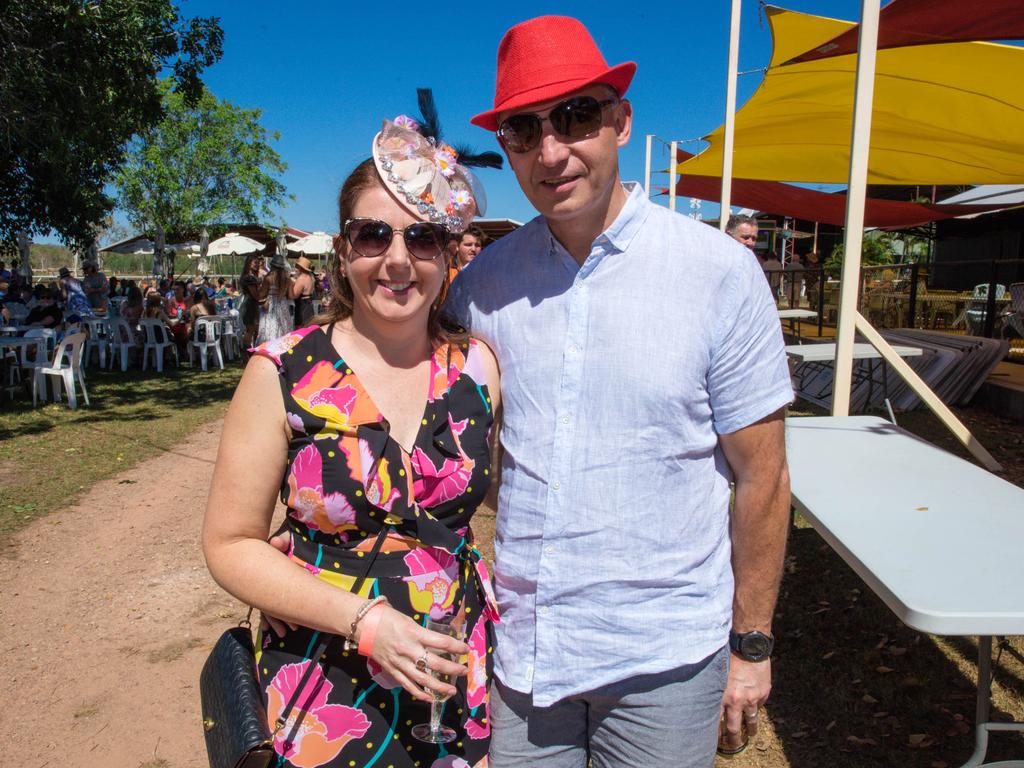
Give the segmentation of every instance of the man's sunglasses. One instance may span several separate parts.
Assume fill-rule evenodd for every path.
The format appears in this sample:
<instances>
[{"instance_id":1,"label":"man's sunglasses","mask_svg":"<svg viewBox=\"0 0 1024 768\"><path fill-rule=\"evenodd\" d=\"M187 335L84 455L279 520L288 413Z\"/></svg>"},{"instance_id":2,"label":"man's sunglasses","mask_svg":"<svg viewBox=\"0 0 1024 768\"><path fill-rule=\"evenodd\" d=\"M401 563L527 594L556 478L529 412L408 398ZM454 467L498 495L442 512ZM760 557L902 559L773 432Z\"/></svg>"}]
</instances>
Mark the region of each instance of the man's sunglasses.
<instances>
[{"instance_id":1,"label":"man's sunglasses","mask_svg":"<svg viewBox=\"0 0 1024 768\"><path fill-rule=\"evenodd\" d=\"M352 218L344 223L342 234L354 251L362 256L371 258L379 256L389 249L396 231L401 233L407 250L414 258L427 261L435 259L444 249L450 238L450 233L447 227L441 224L430 222L417 222L397 231L389 224L381 220L370 218Z\"/></svg>"},{"instance_id":2,"label":"man's sunglasses","mask_svg":"<svg viewBox=\"0 0 1024 768\"><path fill-rule=\"evenodd\" d=\"M553 106L545 117L535 113L519 113L506 118L498 127L497 134L504 147L512 152L519 153L530 151L539 144L543 133L543 121L549 120L554 132L560 136L575 140L586 138L598 132L603 122L603 108L618 103L617 97L601 100L591 96L577 96L565 100Z\"/></svg>"}]
</instances>

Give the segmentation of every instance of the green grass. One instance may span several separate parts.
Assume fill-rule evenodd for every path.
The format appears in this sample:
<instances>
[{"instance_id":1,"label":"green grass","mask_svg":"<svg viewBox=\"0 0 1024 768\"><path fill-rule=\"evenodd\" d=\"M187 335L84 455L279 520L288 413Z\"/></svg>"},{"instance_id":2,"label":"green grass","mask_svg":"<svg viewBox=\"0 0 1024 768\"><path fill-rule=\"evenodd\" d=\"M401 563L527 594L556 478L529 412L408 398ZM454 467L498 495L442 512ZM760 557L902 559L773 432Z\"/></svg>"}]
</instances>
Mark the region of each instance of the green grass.
<instances>
[{"instance_id":1,"label":"green grass","mask_svg":"<svg viewBox=\"0 0 1024 768\"><path fill-rule=\"evenodd\" d=\"M99 481L115 475L152 456L172 449L198 426L222 416L241 374L241 366L236 363L220 371L168 367L163 374L137 370L105 372L89 367L87 383L91 404L71 411L64 402L31 409L31 400L21 396L13 401L4 400L0 408L0 544L8 543L11 536L34 520L68 504Z\"/></svg>"}]
</instances>

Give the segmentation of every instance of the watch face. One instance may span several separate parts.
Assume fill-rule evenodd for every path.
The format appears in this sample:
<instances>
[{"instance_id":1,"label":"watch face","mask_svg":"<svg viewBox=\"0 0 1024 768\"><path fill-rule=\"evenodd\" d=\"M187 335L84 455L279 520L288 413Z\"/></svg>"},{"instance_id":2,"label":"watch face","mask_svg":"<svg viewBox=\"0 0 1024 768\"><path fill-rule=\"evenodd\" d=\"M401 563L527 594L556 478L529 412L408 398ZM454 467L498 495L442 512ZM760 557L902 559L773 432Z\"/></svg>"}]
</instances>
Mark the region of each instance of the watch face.
<instances>
[{"instance_id":1,"label":"watch face","mask_svg":"<svg viewBox=\"0 0 1024 768\"><path fill-rule=\"evenodd\" d=\"M767 636L760 633L751 633L742 638L741 645L741 651L743 655L751 659L759 659L767 657L770 652L770 642Z\"/></svg>"}]
</instances>

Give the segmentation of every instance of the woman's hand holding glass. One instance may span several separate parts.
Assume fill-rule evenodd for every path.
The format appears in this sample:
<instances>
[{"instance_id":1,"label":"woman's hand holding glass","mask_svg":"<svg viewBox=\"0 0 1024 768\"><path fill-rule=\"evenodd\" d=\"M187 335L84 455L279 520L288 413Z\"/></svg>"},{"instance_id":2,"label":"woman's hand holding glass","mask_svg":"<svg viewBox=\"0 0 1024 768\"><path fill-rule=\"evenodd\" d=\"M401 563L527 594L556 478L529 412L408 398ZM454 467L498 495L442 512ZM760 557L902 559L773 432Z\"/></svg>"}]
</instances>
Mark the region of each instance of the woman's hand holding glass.
<instances>
[{"instance_id":1,"label":"woman's hand holding glass","mask_svg":"<svg viewBox=\"0 0 1024 768\"><path fill-rule=\"evenodd\" d=\"M404 614L388 606L374 609L382 612L371 654L371 658L416 699L428 702L434 700L433 691L443 700L455 694L455 687L438 679L434 674L452 677L467 675L467 667L448 658L461 658L469 653L468 646L457 638L426 629ZM358 642L362 629L362 621L357 626L354 640ZM426 662L420 666L416 663L421 660Z\"/></svg>"}]
</instances>

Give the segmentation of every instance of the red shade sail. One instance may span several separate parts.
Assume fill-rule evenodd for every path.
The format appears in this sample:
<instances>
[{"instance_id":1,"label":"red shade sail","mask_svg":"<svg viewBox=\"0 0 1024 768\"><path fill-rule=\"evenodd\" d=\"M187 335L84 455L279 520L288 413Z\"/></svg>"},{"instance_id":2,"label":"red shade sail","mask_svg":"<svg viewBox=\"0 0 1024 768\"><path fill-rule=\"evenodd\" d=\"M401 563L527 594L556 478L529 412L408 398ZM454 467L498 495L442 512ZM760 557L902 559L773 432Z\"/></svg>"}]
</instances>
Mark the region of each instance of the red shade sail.
<instances>
[{"instance_id":1,"label":"red shade sail","mask_svg":"<svg viewBox=\"0 0 1024 768\"><path fill-rule=\"evenodd\" d=\"M731 196L733 204L754 210L843 227L845 221L846 195L839 193L826 193L778 182L743 179L733 179ZM1003 209L1007 205L958 205L926 204L870 198L866 201L864 226L870 227L900 229L916 226L942 219ZM676 195L686 197L694 197L708 201L720 202L721 178L716 176L683 175L676 183ZM677 150L678 162L683 162L694 155L683 150Z\"/></svg>"},{"instance_id":2,"label":"red shade sail","mask_svg":"<svg viewBox=\"0 0 1024 768\"><path fill-rule=\"evenodd\" d=\"M1024 17L1021 0L983 0L966 7L964 0L895 0L881 10L879 20L878 49L941 43L1024 39ZM785 65L856 53L859 29L857 25L817 47L785 62Z\"/></svg>"}]
</instances>

